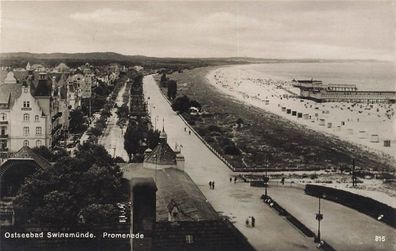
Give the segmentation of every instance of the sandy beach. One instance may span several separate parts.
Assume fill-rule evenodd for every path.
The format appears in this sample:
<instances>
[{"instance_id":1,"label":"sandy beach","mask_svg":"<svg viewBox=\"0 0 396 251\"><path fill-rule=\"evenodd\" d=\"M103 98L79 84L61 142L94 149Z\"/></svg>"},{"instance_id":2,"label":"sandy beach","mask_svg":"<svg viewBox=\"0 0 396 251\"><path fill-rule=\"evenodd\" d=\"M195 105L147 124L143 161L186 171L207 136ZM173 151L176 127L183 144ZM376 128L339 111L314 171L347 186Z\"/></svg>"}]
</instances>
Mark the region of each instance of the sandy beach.
<instances>
[{"instance_id":1,"label":"sandy beach","mask_svg":"<svg viewBox=\"0 0 396 251\"><path fill-rule=\"evenodd\" d=\"M362 149L375 153L388 163L395 163L396 141L395 104L379 104L347 103L343 102L335 103L317 103L313 101L298 98L299 90L291 85L291 80L283 80L273 76L251 69L251 65L244 65L240 66L230 66L216 69L209 72L206 77L210 83L224 93L229 95L247 104L260 108L317 131L330 135L336 136L340 139L345 140L358 146Z\"/></svg>"}]
</instances>

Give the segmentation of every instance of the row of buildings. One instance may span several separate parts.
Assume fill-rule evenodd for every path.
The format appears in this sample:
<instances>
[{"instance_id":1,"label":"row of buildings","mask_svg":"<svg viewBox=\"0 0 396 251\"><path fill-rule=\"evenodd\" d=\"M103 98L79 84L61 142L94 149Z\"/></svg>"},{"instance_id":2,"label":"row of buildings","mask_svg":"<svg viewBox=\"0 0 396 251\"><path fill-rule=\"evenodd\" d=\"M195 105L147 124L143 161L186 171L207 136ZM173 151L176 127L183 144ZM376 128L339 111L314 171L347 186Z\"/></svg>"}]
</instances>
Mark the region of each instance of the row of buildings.
<instances>
[{"instance_id":1,"label":"row of buildings","mask_svg":"<svg viewBox=\"0 0 396 251\"><path fill-rule=\"evenodd\" d=\"M49 147L62 137L63 133L67 132L69 127L69 112L80 107L84 99L90 99L92 95L92 89L96 86L98 81L105 81L110 84L117 76L116 70L110 74L101 75L98 79L94 68L88 64L83 65L77 69L71 69L62 63L51 69L46 68L41 65L31 65L28 63L26 67L13 69L7 68L2 68L0 72L0 154L2 159L6 157L8 153L17 151L24 146L34 147L43 146Z\"/></svg>"}]
</instances>

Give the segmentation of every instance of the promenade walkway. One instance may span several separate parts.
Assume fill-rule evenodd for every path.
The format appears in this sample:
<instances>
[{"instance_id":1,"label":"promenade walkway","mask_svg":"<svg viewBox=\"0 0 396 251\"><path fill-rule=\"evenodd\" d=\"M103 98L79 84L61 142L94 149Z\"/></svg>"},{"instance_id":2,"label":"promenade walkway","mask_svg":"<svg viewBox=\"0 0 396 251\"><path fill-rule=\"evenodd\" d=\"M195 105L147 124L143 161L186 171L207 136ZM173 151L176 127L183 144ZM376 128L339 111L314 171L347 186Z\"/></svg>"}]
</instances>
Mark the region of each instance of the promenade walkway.
<instances>
[{"instance_id":1,"label":"promenade walkway","mask_svg":"<svg viewBox=\"0 0 396 251\"><path fill-rule=\"evenodd\" d=\"M168 103L161 93L152 76L146 76L143 81L144 94L151 108L151 116L153 124L157 124L157 128L162 128L162 121L164 117L165 125L164 125L168 138L168 142L171 147L174 147L176 143L182 146L182 154L186 157L185 170L191 177L198 186L215 209L224 215L229 216L236 226L248 239L251 244L258 250L317 250L312 240L306 237L297 229L281 217L272 209L263 203L259 198L262 193L262 189L255 189L248 187L248 184L230 183L229 178L232 174L229 168L210 151L198 138L194 133L189 134L189 128L183 121L170 107ZM245 221L248 216L254 216L256 219L256 228L249 228L245 226ZM209 181L215 181L215 190L210 190L208 184Z\"/></svg>"}]
</instances>

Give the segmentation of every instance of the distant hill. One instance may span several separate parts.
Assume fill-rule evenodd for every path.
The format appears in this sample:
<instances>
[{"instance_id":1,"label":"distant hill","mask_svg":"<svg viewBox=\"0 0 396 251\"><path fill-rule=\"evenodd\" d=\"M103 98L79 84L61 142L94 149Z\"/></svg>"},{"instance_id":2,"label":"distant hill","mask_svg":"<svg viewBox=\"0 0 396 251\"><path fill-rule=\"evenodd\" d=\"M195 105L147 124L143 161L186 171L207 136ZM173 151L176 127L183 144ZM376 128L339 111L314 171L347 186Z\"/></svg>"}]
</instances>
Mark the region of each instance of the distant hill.
<instances>
[{"instance_id":1,"label":"distant hill","mask_svg":"<svg viewBox=\"0 0 396 251\"><path fill-rule=\"evenodd\" d=\"M121 63L127 65L142 65L146 67L157 68L166 67L170 65L176 67L176 66L185 67L194 67L215 65L230 64L263 63L276 63L299 62L303 63L312 62L330 62L349 61L347 60L334 60L312 59L267 59L246 57L212 58L165 58L149 57L138 55L127 55L111 52L72 53L43 53L15 52L11 53L0 53L0 65L5 66L24 67L29 61L31 64L38 63L50 66L54 66L61 62L63 62L73 67L78 66L87 62L96 65L102 65L110 63Z\"/></svg>"}]
</instances>

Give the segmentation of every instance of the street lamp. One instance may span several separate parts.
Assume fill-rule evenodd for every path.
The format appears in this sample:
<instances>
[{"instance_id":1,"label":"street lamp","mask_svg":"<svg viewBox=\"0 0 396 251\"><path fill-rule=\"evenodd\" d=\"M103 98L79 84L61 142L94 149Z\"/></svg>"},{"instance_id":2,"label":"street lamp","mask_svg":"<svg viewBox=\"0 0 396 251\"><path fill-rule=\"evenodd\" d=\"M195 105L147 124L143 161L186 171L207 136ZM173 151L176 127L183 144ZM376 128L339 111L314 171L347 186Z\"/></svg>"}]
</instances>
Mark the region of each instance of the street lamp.
<instances>
[{"instance_id":1,"label":"street lamp","mask_svg":"<svg viewBox=\"0 0 396 251\"><path fill-rule=\"evenodd\" d=\"M321 239L320 224L321 220L323 220L323 214L321 212L321 197L326 198L326 196L324 193L322 196L318 196L318 213L316 215L316 219L318 222L318 230L317 235L315 239L315 242L320 243Z\"/></svg>"},{"instance_id":2,"label":"street lamp","mask_svg":"<svg viewBox=\"0 0 396 251\"><path fill-rule=\"evenodd\" d=\"M265 195L264 194L265 198L266 200L268 196L268 194L267 189L269 180L268 173L268 157L266 160L265 176L264 179Z\"/></svg>"}]
</instances>

